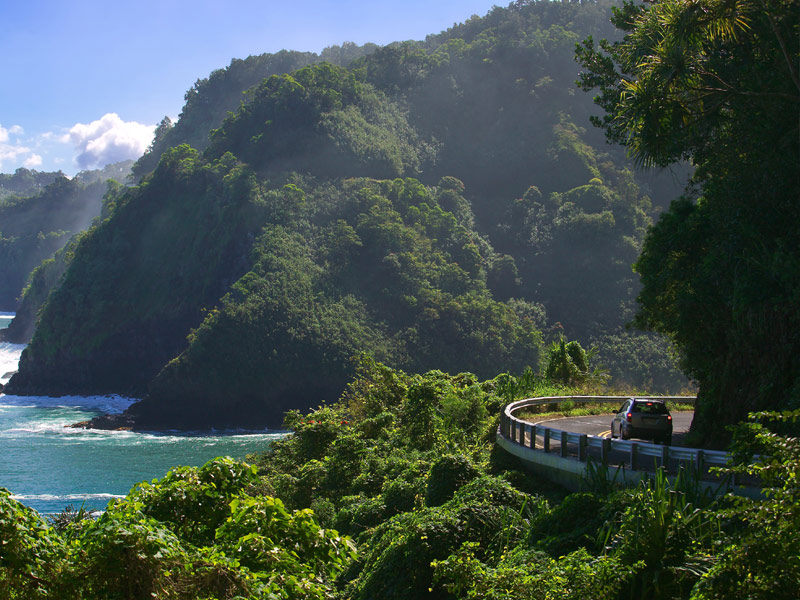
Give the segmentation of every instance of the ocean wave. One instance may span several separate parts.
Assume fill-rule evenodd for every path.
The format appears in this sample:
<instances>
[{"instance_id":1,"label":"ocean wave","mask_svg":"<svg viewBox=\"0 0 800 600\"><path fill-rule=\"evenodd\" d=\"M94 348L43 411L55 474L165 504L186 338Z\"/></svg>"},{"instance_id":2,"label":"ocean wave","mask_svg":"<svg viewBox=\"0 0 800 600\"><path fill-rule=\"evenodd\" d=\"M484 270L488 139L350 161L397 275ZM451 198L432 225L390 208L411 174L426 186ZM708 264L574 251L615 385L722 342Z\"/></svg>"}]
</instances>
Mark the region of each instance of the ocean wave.
<instances>
[{"instance_id":1,"label":"ocean wave","mask_svg":"<svg viewBox=\"0 0 800 600\"><path fill-rule=\"evenodd\" d=\"M0 342L0 357L6 355L12 356L16 356L18 361L20 353L26 348L27 344L21 344L2 341L4 342Z\"/></svg>"},{"instance_id":2,"label":"ocean wave","mask_svg":"<svg viewBox=\"0 0 800 600\"><path fill-rule=\"evenodd\" d=\"M73 408L100 412L108 414L117 414L122 412L139 399L116 395L100 396L62 396L58 397L38 396L19 396L2 394L0 398L0 406L6 406L34 408Z\"/></svg>"},{"instance_id":3,"label":"ocean wave","mask_svg":"<svg viewBox=\"0 0 800 600\"><path fill-rule=\"evenodd\" d=\"M223 438L250 437L254 435L259 435L279 437L284 437L289 431L263 428L264 429L245 429L241 428L221 429L213 429L195 430L179 430L175 429L156 431L140 431L139 433L150 435L157 437L173 437L184 438L191 437L212 439Z\"/></svg>"},{"instance_id":4,"label":"ocean wave","mask_svg":"<svg viewBox=\"0 0 800 600\"><path fill-rule=\"evenodd\" d=\"M0 342L0 382L4 383L11 377L5 377L5 375L17 370L21 354L26 346L25 344L15 344L8 342Z\"/></svg>"},{"instance_id":5,"label":"ocean wave","mask_svg":"<svg viewBox=\"0 0 800 600\"><path fill-rule=\"evenodd\" d=\"M124 495L105 493L76 493L72 494L59 495L49 494L26 494L12 495L12 498L19 501L56 501L60 502L67 501L85 501L98 499L105 500L124 498Z\"/></svg>"}]
</instances>

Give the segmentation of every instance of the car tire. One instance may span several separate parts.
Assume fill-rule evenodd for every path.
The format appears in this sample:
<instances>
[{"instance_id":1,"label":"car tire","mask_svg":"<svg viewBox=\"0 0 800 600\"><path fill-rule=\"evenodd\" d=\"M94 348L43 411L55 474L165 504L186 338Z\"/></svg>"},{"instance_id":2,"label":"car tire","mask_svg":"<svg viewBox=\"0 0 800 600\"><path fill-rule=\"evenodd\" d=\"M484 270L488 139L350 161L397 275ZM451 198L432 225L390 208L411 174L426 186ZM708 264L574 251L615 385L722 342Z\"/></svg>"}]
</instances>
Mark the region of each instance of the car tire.
<instances>
[{"instance_id":1,"label":"car tire","mask_svg":"<svg viewBox=\"0 0 800 600\"><path fill-rule=\"evenodd\" d=\"M672 435L670 435L663 438L663 445L667 446L671 446L672 442Z\"/></svg>"},{"instance_id":2,"label":"car tire","mask_svg":"<svg viewBox=\"0 0 800 600\"><path fill-rule=\"evenodd\" d=\"M630 438L630 436L626 434L624 427L621 426L620 429L620 438L623 440L629 440Z\"/></svg>"},{"instance_id":3,"label":"car tire","mask_svg":"<svg viewBox=\"0 0 800 600\"><path fill-rule=\"evenodd\" d=\"M614 433L614 422L612 421L610 428L610 438L612 439L616 439L617 437Z\"/></svg>"}]
</instances>

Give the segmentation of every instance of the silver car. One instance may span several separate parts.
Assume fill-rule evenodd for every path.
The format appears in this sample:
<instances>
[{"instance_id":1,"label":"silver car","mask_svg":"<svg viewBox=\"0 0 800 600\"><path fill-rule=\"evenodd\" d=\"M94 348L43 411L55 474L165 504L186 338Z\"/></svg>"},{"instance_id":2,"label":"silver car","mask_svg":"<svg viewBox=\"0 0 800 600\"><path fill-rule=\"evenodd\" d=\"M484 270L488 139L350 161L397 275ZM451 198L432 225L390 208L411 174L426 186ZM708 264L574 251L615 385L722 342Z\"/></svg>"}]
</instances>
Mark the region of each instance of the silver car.
<instances>
[{"instance_id":1,"label":"silver car","mask_svg":"<svg viewBox=\"0 0 800 600\"><path fill-rule=\"evenodd\" d=\"M625 440L632 438L652 439L656 443L661 443L667 445L671 445L673 428L672 417L664 401L657 400L629 398L622 406L611 422L611 438L619 437Z\"/></svg>"}]
</instances>

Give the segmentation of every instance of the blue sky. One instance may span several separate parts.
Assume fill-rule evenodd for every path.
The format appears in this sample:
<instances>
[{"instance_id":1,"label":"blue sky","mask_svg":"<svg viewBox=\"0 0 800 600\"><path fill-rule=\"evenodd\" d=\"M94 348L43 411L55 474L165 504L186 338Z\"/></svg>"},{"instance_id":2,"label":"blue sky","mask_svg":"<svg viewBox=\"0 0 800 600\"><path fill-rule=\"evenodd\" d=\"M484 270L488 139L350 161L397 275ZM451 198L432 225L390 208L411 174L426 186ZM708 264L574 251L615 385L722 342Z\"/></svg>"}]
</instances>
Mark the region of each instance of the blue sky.
<instances>
[{"instance_id":1,"label":"blue sky","mask_svg":"<svg viewBox=\"0 0 800 600\"><path fill-rule=\"evenodd\" d=\"M101 167L102 163L136 156L149 144L153 127L166 115L175 118L180 112L186 90L213 70L227 66L231 59L286 49L320 52L325 46L347 42L384 44L397 40L422 39L476 15L485 15L496 2L489 0L411 0L389 2L381 0L205 1L168 0L112 1L0 0L0 172L11 172L21 166L48 171L60 169L70 176L83 168Z\"/></svg>"}]
</instances>

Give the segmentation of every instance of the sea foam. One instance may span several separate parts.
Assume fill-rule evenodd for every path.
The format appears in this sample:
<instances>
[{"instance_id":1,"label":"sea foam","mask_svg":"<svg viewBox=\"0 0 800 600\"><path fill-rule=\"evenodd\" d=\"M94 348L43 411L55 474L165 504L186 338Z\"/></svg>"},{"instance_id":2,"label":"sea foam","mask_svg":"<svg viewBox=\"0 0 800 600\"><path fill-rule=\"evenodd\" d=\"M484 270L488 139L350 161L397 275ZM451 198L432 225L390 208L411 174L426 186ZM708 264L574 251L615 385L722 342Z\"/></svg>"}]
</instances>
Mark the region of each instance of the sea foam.
<instances>
[{"instance_id":1,"label":"sea foam","mask_svg":"<svg viewBox=\"0 0 800 600\"><path fill-rule=\"evenodd\" d=\"M15 344L7 342L0 342L0 383L6 383L11 377L7 375L17 370L20 357L26 345L24 344Z\"/></svg>"}]
</instances>

